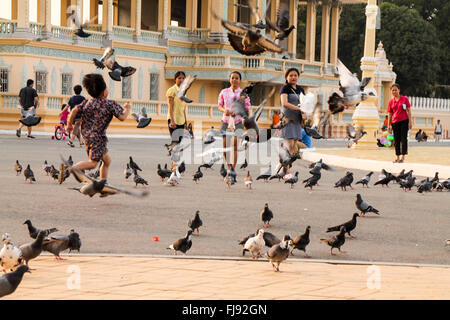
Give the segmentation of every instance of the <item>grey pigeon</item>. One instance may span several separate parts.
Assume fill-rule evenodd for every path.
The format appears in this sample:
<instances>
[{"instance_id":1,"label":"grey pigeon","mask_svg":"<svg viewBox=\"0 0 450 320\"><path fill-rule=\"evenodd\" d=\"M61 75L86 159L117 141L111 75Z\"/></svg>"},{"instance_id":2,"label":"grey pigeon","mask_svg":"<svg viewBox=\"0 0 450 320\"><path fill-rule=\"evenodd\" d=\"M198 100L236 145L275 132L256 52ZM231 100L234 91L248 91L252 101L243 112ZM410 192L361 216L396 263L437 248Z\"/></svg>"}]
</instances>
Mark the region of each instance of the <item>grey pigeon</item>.
<instances>
[{"instance_id":1,"label":"grey pigeon","mask_svg":"<svg viewBox=\"0 0 450 320\"><path fill-rule=\"evenodd\" d=\"M332 227L327 228L327 232L340 231L341 227L344 226L346 230L346 232L351 238L355 238L356 237L352 236L350 232L355 229L357 222L357 217L359 217L359 215L358 213L354 213L352 219L340 225Z\"/></svg>"},{"instance_id":2,"label":"grey pigeon","mask_svg":"<svg viewBox=\"0 0 450 320\"><path fill-rule=\"evenodd\" d=\"M19 175L22 171L22 165L18 162L20 161L16 160L16 165L15 163L14 170L16 171L16 175Z\"/></svg>"},{"instance_id":3,"label":"grey pigeon","mask_svg":"<svg viewBox=\"0 0 450 320\"><path fill-rule=\"evenodd\" d=\"M126 166L127 166L124 172L125 178L126 179L127 179L133 174L133 170L130 167L129 163L127 163Z\"/></svg>"},{"instance_id":4,"label":"grey pigeon","mask_svg":"<svg viewBox=\"0 0 450 320\"><path fill-rule=\"evenodd\" d=\"M65 260L60 257L59 253L68 249L70 253L73 250L77 250L79 253L81 245L81 241L78 233L77 233L72 229L69 235L55 236L50 237L50 239L45 239L43 242L43 250L54 254L56 260Z\"/></svg>"},{"instance_id":5,"label":"grey pigeon","mask_svg":"<svg viewBox=\"0 0 450 320\"><path fill-rule=\"evenodd\" d=\"M268 179L272 176L272 172L271 165L270 163L269 166L267 170L256 178L256 180L258 180L263 179L265 183L266 182L268 181Z\"/></svg>"},{"instance_id":6,"label":"grey pigeon","mask_svg":"<svg viewBox=\"0 0 450 320\"><path fill-rule=\"evenodd\" d=\"M378 215L379 215L379 211L371 206L370 204L363 200L360 194L357 194L355 204L358 210L360 210L362 218L363 217L364 217L366 213L372 212Z\"/></svg>"},{"instance_id":7,"label":"grey pigeon","mask_svg":"<svg viewBox=\"0 0 450 320\"><path fill-rule=\"evenodd\" d=\"M199 210L197 210L195 214L195 216L193 220L189 220L188 223L188 227L193 231L197 230L197 234L192 233L194 234L192 235L199 235L199 226L200 228L203 224L203 223L199 215Z\"/></svg>"},{"instance_id":8,"label":"grey pigeon","mask_svg":"<svg viewBox=\"0 0 450 320\"><path fill-rule=\"evenodd\" d=\"M279 181L280 182L286 174L287 172L287 168L284 168L283 166L282 171L281 171L271 176L270 176L269 180L278 179Z\"/></svg>"},{"instance_id":9,"label":"grey pigeon","mask_svg":"<svg viewBox=\"0 0 450 320\"><path fill-rule=\"evenodd\" d=\"M223 163L220 170L220 174L224 179L227 175L227 169L226 171L225 166Z\"/></svg>"},{"instance_id":10,"label":"grey pigeon","mask_svg":"<svg viewBox=\"0 0 450 320\"><path fill-rule=\"evenodd\" d=\"M343 225L340 229L340 230L339 234L328 239L320 239L321 242L326 244L331 247L330 255L336 255L331 251L335 248L338 248L339 252L345 253L345 251L341 251L341 249L340 249L345 242L345 236L346 230L344 226Z\"/></svg>"},{"instance_id":11,"label":"grey pigeon","mask_svg":"<svg viewBox=\"0 0 450 320\"><path fill-rule=\"evenodd\" d=\"M294 184L298 182L298 176L299 172L297 171L294 176L290 178L285 181L285 184L288 183L292 186L289 187L292 189Z\"/></svg>"},{"instance_id":12,"label":"grey pigeon","mask_svg":"<svg viewBox=\"0 0 450 320\"><path fill-rule=\"evenodd\" d=\"M36 181L36 179L35 179L33 171L31 169L29 163L24 171L25 181L30 180L30 183L32 183L32 181Z\"/></svg>"},{"instance_id":13,"label":"grey pigeon","mask_svg":"<svg viewBox=\"0 0 450 320\"><path fill-rule=\"evenodd\" d=\"M282 40L288 37L292 31L296 27L293 25L289 25L290 15L289 11L289 7L284 3L280 3L280 5L277 11L277 19L276 24L274 24L270 21L269 17L266 16L266 22L270 29L272 29L277 32L275 39Z\"/></svg>"},{"instance_id":14,"label":"grey pigeon","mask_svg":"<svg viewBox=\"0 0 450 320\"><path fill-rule=\"evenodd\" d=\"M334 187L340 187L342 191L343 190L346 191L346 187L351 187L352 189L354 188L350 185L353 181L353 173L351 172L346 172L346 175L337 182L336 183Z\"/></svg>"},{"instance_id":15,"label":"grey pigeon","mask_svg":"<svg viewBox=\"0 0 450 320\"><path fill-rule=\"evenodd\" d=\"M269 203L265 203L263 210L261 212L261 220L263 221L264 225L263 227L265 228L270 226L270 222L273 218L274 217L273 212L269 209L268 204Z\"/></svg>"},{"instance_id":16,"label":"grey pigeon","mask_svg":"<svg viewBox=\"0 0 450 320\"><path fill-rule=\"evenodd\" d=\"M74 163L71 155L69 155L69 157L67 161L70 166L73 166Z\"/></svg>"},{"instance_id":17,"label":"grey pigeon","mask_svg":"<svg viewBox=\"0 0 450 320\"><path fill-rule=\"evenodd\" d=\"M292 241L289 236L285 236L283 240L278 244L272 246L266 254L267 257L271 263L273 268L275 272L280 272L279 267L280 263L284 261L289 257L290 251L290 246L292 245ZM276 267L275 265L276 262Z\"/></svg>"},{"instance_id":18,"label":"grey pigeon","mask_svg":"<svg viewBox=\"0 0 450 320\"><path fill-rule=\"evenodd\" d=\"M171 249L174 250L174 254L176 255L176 252L179 251L183 252L185 254L191 248L192 244L191 236L193 232L192 230L188 230L188 231L185 237L180 239L179 239L169 246L167 249Z\"/></svg>"},{"instance_id":19,"label":"grey pigeon","mask_svg":"<svg viewBox=\"0 0 450 320\"><path fill-rule=\"evenodd\" d=\"M409 177L412 177L413 170L411 170L406 173L404 173L405 170L403 169L401 173L400 172L398 176L397 174L397 179L398 181L406 179Z\"/></svg>"},{"instance_id":20,"label":"grey pigeon","mask_svg":"<svg viewBox=\"0 0 450 320\"><path fill-rule=\"evenodd\" d=\"M291 255L293 255L292 251L295 249L297 249L303 251L304 251L306 259L307 258L311 257L306 253L306 247L310 242L310 231L311 227L309 226L307 226L305 230L304 234L298 236L293 239L292 242L293 248L291 252Z\"/></svg>"},{"instance_id":21,"label":"grey pigeon","mask_svg":"<svg viewBox=\"0 0 450 320\"><path fill-rule=\"evenodd\" d=\"M248 164L246 157L244 162L240 167L240 169L244 169L247 168Z\"/></svg>"},{"instance_id":22,"label":"grey pigeon","mask_svg":"<svg viewBox=\"0 0 450 320\"><path fill-rule=\"evenodd\" d=\"M196 75L192 76L188 75L183 81L181 84L177 93L177 97L183 101L187 103L191 103L194 102L190 99L186 97L186 94L189 89L192 85L194 81L195 81L197 77Z\"/></svg>"},{"instance_id":23,"label":"grey pigeon","mask_svg":"<svg viewBox=\"0 0 450 320\"><path fill-rule=\"evenodd\" d=\"M312 163L309 166L309 168L316 169L333 170L332 167L331 167L325 163L324 163L322 159L321 158L318 162ZM315 174L314 173L310 171L311 174Z\"/></svg>"},{"instance_id":24,"label":"grey pigeon","mask_svg":"<svg viewBox=\"0 0 450 320\"><path fill-rule=\"evenodd\" d=\"M46 159L44 162L43 168L44 172L46 172L47 177L51 171L51 165L49 164L48 163Z\"/></svg>"},{"instance_id":25,"label":"grey pigeon","mask_svg":"<svg viewBox=\"0 0 450 320\"><path fill-rule=\"evenodd\" d=\"M73 33L79 37L84 38L90 37L91 35L90 33L86 33L83 29L85 29L97 19L97 15L89 20L87 20L83 23L82 24L76 10L72 10L69 19L74 23L75 27Z\"/></svg>"},{"instance_id":26,"label":"grey pigeon","mask_svg":"<svg viewBox=\"0 0 450 320\"><path fill-rule=\"evenodd\" d=\"M93 61L96 67L100 69L104 69L105 67L105 63L108 58L114 54L114 49L113 49L110 47L106 47L102 56L99 61L95 58L93 58Z\"/></svg>"},{"instance_id":27,"label":"grey pigeon","mask_svg":"<svg viewBox=\"0 0 450 320\"><path fill-rule=\"evenodd\" d=\"M11 294L15 291L21 282L23 277L24 273L27 272L31 273L28 266L24 265L20 265L16 270L10 273L3 275L0 279L0 298Z\"/></svg>"},{"instance_id":28,"label":"grey pigeon","mask_svg":"<svg viewBox=\"0 0 450 320\"><path fill-rule=\"evenodd\" d=\"M53 166L55 165L51 165L51 169L50 173L51 177L55 180L58 180L59 176L59 170L58 170Z\"/></svg>"},{"instance_id":29,"label":"grey pigeon","mask_svg":"<svg viewBox=\"0 0 450 320\"><path fill-rule=\"evenodd\" d=\"M132 113L133 118L134 117L138 124L137 123L137 128L144 128L148 126L151 122L152 120L153 119L148 117L144 106L141 110L140 114Z\"/></svg>"},{"instance_id":30,"label":"grey pigeon","mask_svg":"<svg viewBox=\"0 0 450 320\"><path fill-rule=\"evenodd\" d=\"M26 220L23 224L27 224L28 229L30 237L34 239L36 239L39 233L39 232L43 232L45 237L46 237L50 234L55 232L59 230L55 228L45 229L43 230L35 227L33 226L30 220Z\"/></svg>"},{"instance_id":31,"label":"grey pigeon","mask_svg":"<svg viewBox=\"0 0 450 320\"><path fill-rule=\"evenodd\" d=\"M20 246L19 248L22 252L22 258L28 266L28 262L33 259L37 257L41 254L42 251L43 241L45 237L45 232L39 232L37 238L31 243L25 244Z\"/></svg>"},{"instance_id":32,"label":"grey pigeon","mask_svg":"<svg viewBox=\"0 0 450 320\"><path fill-rule=\"evenodd\" d=\"M406 191L408 188L410 192L411 190L411 189L415 184L416 177L411 177L413 176L409 177L405 180L401 180L399 183L401 188L406 192Z\"/></svg>"},{"instance_id":33,"label":"grey pigeon","mask_svg":"<svg viewBox=\"0 0 450 320\"><path fill-rule=\"evenodd\" d=\"M360 126L357 131L351 124L347 124L346 128L347 132L347 136L348 140L347 147L350 148L353 144L357 144L360 139L365 135L368 133L365 131L363 126Z\"/></svg>"},{"instance_id":34,"label":"grey pigeon","mask_svg":"<svg viewBox=\"0 0 450 320\"><path fill-rule=\"evenodd\" d=\"M370 181L370 179L373 173L373 171L370 172L360 180L355 183L355 185L358 184L362 184L364 188L365 185L369 189L368 184Z\"/></svg>"}]
</instances>

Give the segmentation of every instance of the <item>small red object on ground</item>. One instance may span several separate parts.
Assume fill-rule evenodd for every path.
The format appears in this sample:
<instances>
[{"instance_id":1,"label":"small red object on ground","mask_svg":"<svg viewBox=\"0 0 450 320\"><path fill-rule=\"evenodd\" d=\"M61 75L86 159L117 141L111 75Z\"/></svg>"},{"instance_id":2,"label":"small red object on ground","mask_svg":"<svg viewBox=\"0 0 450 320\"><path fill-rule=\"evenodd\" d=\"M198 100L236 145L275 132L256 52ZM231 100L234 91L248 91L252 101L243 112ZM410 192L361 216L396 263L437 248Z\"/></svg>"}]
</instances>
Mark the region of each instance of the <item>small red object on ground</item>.
<instances>
[{"instance_id":1,"label":"small red object on ground","mask_svg":"<svg viewBox=\"0 0 450 320\"><path fill-rule=\"evenodd\" d=\"M153 241L159 241L159 239L156 235L154 238L153 236Z\"/></svg>"}]
</instances>

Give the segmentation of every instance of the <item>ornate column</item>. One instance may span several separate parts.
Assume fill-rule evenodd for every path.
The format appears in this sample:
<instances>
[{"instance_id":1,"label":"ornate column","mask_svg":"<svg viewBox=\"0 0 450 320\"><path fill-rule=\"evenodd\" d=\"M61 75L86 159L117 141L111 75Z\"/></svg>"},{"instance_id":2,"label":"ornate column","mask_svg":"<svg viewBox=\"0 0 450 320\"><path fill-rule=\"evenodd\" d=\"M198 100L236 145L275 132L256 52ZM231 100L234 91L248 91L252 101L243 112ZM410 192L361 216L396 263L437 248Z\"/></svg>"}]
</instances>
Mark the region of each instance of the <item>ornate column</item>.
<instances>
[{"instance_id":1,"label":"ornate column","mask_svg":"<svg viewBox=\"0 0 450 320\"><path fill-rule=\"evenodd\" d=\"M113 37L113 0L103 0L102 15L102 31L106 33L105 38L106 41L112 41Z\"/></svg>"},{"instance_id":2,"label":"ornate column","mask_svg":"<svg viewBox=\"0 0 450 320\"><path fill-rule=\"evenodd\" d=\"M315 59L315 45L316 23L316 6L315 2L308 1L307 6L307 12L306 35L306 41L305 56L305 60L314 61Z\"/></svg>"},{"instance_id":3,"label":"ornate column","mask_svg":"<svg viewBox=\"0 0 450 320\"><path fill-rule=\"evenodd\" d=\"M376 135L379 122L379 115L376 105L377 97L370 96L366 100L361 102L354 112L352 118L356 128L363 126L367 133L358 143L353 145L353 148L358 149L377 149L376 139ZM376 67L376 61L374 56L375 52L376 18L378 12L378 8L376 4L377 0L368 0L368 4L366 7L366 24L365 35L364 56L361 60L362 77L371 77L372 79L366 87L366 89L374 89L374 78Z\"/></svg>"},{"instance_id":4,"label":"ornate column","mask_svg":"<svg viewBox=\"0 0 450 320\"><path fill-rule=\"evenodd\" d=\"M17 28L15 34L18 37L28 37L31 35L29 25L29 0L18 0L17 3Z\"/></svg>"},{"instance_id":5,"label":"ornate column","mask_svg":"<svg viewBox=\"0 0 450 320\"><path fill-rule=\"evenodd\" d=\"M321 61L324 65L324 67L326 67L328 63L329 57L329 45L330 35L329 31L330 27L330 7L328 2L323 0L322 15L321 40Z\"/></svg>"},{"instance_id":6,"label":"ornate column","mask_svg":"<svg viewBox=\"0 0 450 320\"><path fill-rule=\"evenodd\" d=\"M211 28L210 37L211 41L218 42L226 42L227 38L226 33L224 33L222 25L219 19L212 18L210 10L207 15L211 17L210 24ZM222 17L227 15L227 10L224 8L228 9L228 0L219 1L209 0L208 3L208 7L212 8L212 4L214 10L216 14ZM213 6L212 1L215 1Z\"/></svg>"},{"instance_id":7,"label":"ornate column","mask_svg":"<svg viewBox=\"0 0 450 320\"><path fill-rule=\"evenodd\" d=\"M141 36L141 24L142 4L142 0L131 0L131 11L130 9L131 15L131 27L134 29L133 34L134 41L139 42L140 42Z\"/></svg>"},{"instance_id":8,"label":"ornate column","mask_svg":"<svg viewBox=\"0 0 450 320\"><path fill-rule=\"evenodd\" d=\"M330 62L332 65L336 65L338 56L338 42L339 26L340 10L339 5L339 1L335 0L332 0L331 7L331 24L332 24L331 28L331 32L330 55Z\"/></svg>"}]
</instances>

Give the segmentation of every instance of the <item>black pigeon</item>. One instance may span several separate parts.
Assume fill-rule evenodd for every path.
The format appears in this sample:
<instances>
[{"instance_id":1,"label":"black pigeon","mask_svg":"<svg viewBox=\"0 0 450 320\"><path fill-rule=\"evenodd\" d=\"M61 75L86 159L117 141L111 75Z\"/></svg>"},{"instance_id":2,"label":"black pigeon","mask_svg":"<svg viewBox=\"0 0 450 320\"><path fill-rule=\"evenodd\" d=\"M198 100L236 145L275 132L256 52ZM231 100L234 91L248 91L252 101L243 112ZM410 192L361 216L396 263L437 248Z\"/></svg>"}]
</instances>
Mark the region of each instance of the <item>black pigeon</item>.
<instances>
[{"instance_id":1,"label":"black pigeon","mask_svg":"<svg viewBox=\"0 0 450 320\"><path fill-rule=\"evenodd\" d=\"M413 176L409 177L405 180L401 180L399 183L401 188L406 192L407 188L410 192L411 190L411 189L415 184L416 177L411 177Z\"/></svg>"},{"instance_id":2,"label":"black pigeon","mask_svg":"<svg viewBox=\"0 0 450 320\"><path fill-rule=\"evenodd\" d=\"M246 161L246 157L244 162L240 167L240 169L244 169L247 168L248 164L247 159Z\"/></svg>"},{"instance_id":3,"label":"black pigeon","mask_svg":"<svg viewBox=\"0 0 450 320\"><path fill-rule=\"evenodd\" d=\"M30 182L31 184L33 180L35 182L36 180L34 176L34 174L30 167L29 163L24 171L25 181L30 180Z\"/></svg>"},{"instance_id":4,"label":"black pigeon","mask_svg":"<svg viewBox=\"0 0 450 320\"><path fill-rule=\"evenodd\" d=\"M265 228L270 226L270 220L273 219L274 216L272 211L269 209L268 204L269 203L265 203L265 205L262 211L261 212L261 220L263 221L264 225L263 227Z\"/></svg>"},{"instance_id":5,"label":"black pigeon","mask_svg":"<svg viewBox=\"0 0 450 320\"><path fill-rule=\"evenodd\" d=\"M176 241L167 248L167 249L171 249L174 250L174 254L176 255L176 252L179 251L183 252L185 254L191 248L192 244L191 236L193 232L192 230L188 230L188 231L185 237L180 239Z\"/></svg>"},{"instance_id":6,"label":"black pigeon","mask_svg":"<svg viewBox=\"0 0 450 320\"><path fill-rule=\"evenodd\" d=\"M378 215L379 215L379 211L363 200L360 194L357 194L355 204L358 210L360 210L362 218L363 217L364 217L366 213L372 212Z\"/></svg>"},{"instance_id":7,"label":"black pigeon","mask_svg":"<svg viewBox=\"0 0 450 320\"><path fill-rule=\"evenodd\" d=\"M183 174L184 173L186 169L184 160L178 167L178 170L180 174Z\"/></svg>"},{"instance_id":8,"label":"black pigeon","mask_svg":"<svg viewBox=\"0 0 450 320\"><path fill-rule=\"evenodd\" d=\"M368 184L370 181L370 179L373 173L373 171L370 172L360 180L355 183L355 185L358 184L362 184L364 188L365 185L368 189Z\"/></svg>"},{"instance_id":9,"label":"black pigeon","mask_svg":"<svg viewBox=\"0 0 450 320\"><path fill-rule=\"evenodd\" d=\"M223 163L220 170L220 176L221 174L222 178L225 178L227 175L227 169L226 171L225 166Z\"/></svg>"},{"instance_id":10,"label":"black pigeon","mask_svg":"<svg viewBox=\"0 0 450 320\"><path fill-rule=\"evenodd\" d=\"M269 174L261 174L263 175L259 175L256 179L257 180L263 179L265 183L266 182L268 181L268 179L272 176Z\"/></svg>"},{"instance_id":11,"label":"black pigeon","mask_svg":"<svg viewBox=\"0 0 450 320\"><path fill-rule=\"evenodd\" d=\"M11 294L14 293L17 288L21 282L24 274L26 272L31 273L28 266L24 265L20 265L15 271L6 274L1 277L0 278L0 298Z\"/></svg>"},{"instance_id":12,"label":"black pigeon","mask_svg":"<svg viewBox=\"0 0 450 320\"><path fill-rule=\"evenodd\" d=\"M106 47L102 56L99 61L95 58L93 58L93 61L96 67L100 69L104 69L105 67L105 63L108 58L114 54L114 48L113 50L110 46Z\"/></svg>"},{"instance_id":13,"label":"black pigeon","mask_svg":"<svg viewBox=\"0 0 450 320\"><path fill-rule=\"evenodd\" d=\"M287 169L283 167L282 171L271 176L270 176L269 180L278 179L279 181L280 182L286 174L287 173Z\"/></svg>"},{"instance_id":14,"label":"black pigeon","mask_svg":"<svg viewBox=\"0 0 450 320\"><path fill-rule=\"evenodd\" d=\"M129 158L129 164L131 168L131 169L141 171L143 170L141 169L140 168L137 164L137 163L134 162L131 156Z\"/></svg>"},{"instance_id":15,"label":"black pigeon","mask_svg":"<svg viewBox=\"0 0 450 320\"><path fill-rule=\"evenodd\" d=\"M289 183L291 185L290 188L292 189L294 184L298 182L298 176L299 172L297 171L294 176L285 181L285 183Z\"/></svg>"},{"instance_id":16,"label":"black pigeon","mask_svg":"<svg viewBox=\"0 0 450 320\"><path fill-rule=\"evenodd\" d=\"M276 24L273 24L270 20L268 16L266 16L266 22L270 29L272 29L278 33L275 38L276 39L280 40L280 41L288 37L292 31L296 27L293 25L289 25L290 15L288 6L284 3L280 3L280 5L277 11L277 19Z\"/></svg>"},{"instance_id":17,"label":"black pigeon","mask_svg":"<svg viewBox=\"0 0 450 320\"><path fill-rule=\"evenodd\" d=\"M304 129L307 135L313 138L314 139L324 139L324 137L317 132L317 130L305 126Z\"/></svg>"},{"instance_id":18,"label":"black pigeon","mask_svg":"<svg viewBox=\"0 0 450 320\"><path fill-rule=\"evenodd\" d=\"M25 244L20 246L19 248L22 252L22 257L26 264L27 266L29 261L37 257L41 254L42 251L43 241L45 237L45 232L39 232L36 239L31 243Z\"/></svg>"},{"instance_id":19,"label":"black pigeon","mask_svg":"<svg viewBox=\"0 0 450 320\"><path fill-rule=\"evenodd\" d=\"M436 189L436 188L439 183L439 179L438 174L440 173L436 172L434 178L431 180L430 181L431 185L432 183L432 188L433 190Z\"/></svg>"},{"instance_id":20,"label":"black pigeon","mask_svg":"<svg viewBox=\"0 0 450 320\"><path fill-rule=\"evenodd\" d=\"M304 251L306 259L307 258L309 258L309 256L306 252L306 247L310 242L310 231L311 227L309 226L307 226L305 231L304 234L298 236L293 239L292 242L293 248L291 252L291 255L293 255L292 251L295 249L297 249L303 251Z\"/></svg>"},{"instance_id":21,"label":"black pigeon","mask_svg":"<svg viewBox=\"0 0 450 320\"><path fill-rule=\"evenodd\" d=\"M16 171L16 175L17 175L21 174L22 170L22 165L18 162L20 161L16 160L16 165L15 163L14 170Z\"/></svg>"},{"instance_id":22,"label":"black pigeon","mask_svg":"<svg viewBox=\"0 0 450 320\"><path fill-rule=\"evenodd\" d=\"M166 169L162 169L160 164L158 164L157 169L157 173L160 177L163 182L165 178L169 178L171 176L172 172L170 170Z\"/></svg>"},{"instance_id":23,"label":"black pigeon","mask_svg":"<svg viewBox=\"0 0 450 320\"><path fill-rule=\"evenodd\" d=\"M390 176L387 176L387 177L377 181L377 182L374 183L374 185L379 185L381 184L383 188L384 186L388 187L388 184L394 179Z\"/></svg>"},{"instance_id":24,"label":"black pigeon","mask_svg":"<svg viewBox=\"0 0 450 320\"><path fill-rule=\"evenodd\" d=\"M303 183L306 183L304 187L307 188L309 187L311 191L312 189L312 187L318 184L319 179L320 181L321 175L319 171L319 174L314 174L309 178L303 181Z\"/></svg>"},{"instance_id":25,"label":"black pigeon","mask_svg":"<svg viewBox=\"0 0 450 320\"><path fill-rule=\"evenodd\" d=\"M51 171L51 165L48 164L47 160L45 160L44 163L43 167L44 171L45 172L46 172L47 177Z\"/></svg>"},{"instance_id":26,"label":"black pigeon","mask_svg":"<svg viewBox=\"0 0 450 320\"><path fill-rule=\"evenodd\" d=\"M189 89L192 85L194 81L195 81L197 77L196 75L192 76L188 75L183 81L181 84L177 93L177 97L183 101L187 103L191 103L194 102L190 99L186 97L186 94Z\"/></svg>"},{"instance_id":27,"label":"black pigeon","mask_svg":"<svg viewBox=\"0 0 450 320\"><path fill-rule=\"evenodd\" d=\"M79 37L84 38L90 37L91 35L90 33L86 33L83 29L85 29L97 19L97 16L96 16L89 20L86 20L82 25L81 23L77 13L76 10L72 10L71 15L69 18L74 24L76 29L72 32Z\"/></svg>"},{"instance_id":28,"label":"black pigeon","mask_svg":"<svg viewBox=\"0 0 450 320\"><path fill-rule=\"evenodd\" d=\"M199 167L204 167L205 169L209 169L213 170L212 167L214 165L215 161L211 160L213 161L211 161L208 163L203 164Z\"/></svg>"},{"instance_id":29,"label":"black pigeon","mask_svg":"<svg viewBox=\"0 0 450 320\"><path fill-rule=\"evenodd\" d=\"M108 73L110 77L110 78L116 81L121 81L121 77L127 77L133 75L136 71L135 67L127 66L125 67L120 65L114 58L110 57L105 62L105 66L110 70L112 70Z\"/></svg>"},{"instance_id":30,"label":"black pigeon","mask_svg":"<svg viewBox=\"0 0 450 320\"><path fill-rule=\"evenodd\" d=\"M55 236L50 237L50 239L45 239L43 243L43 250L54 254L56 260L65 260L60 257L59 253L68 249L69 249L69 254L73 250L77 250L79 253L81 245L81 241L78 233L76 233L73 228L69 235Z\"/></svg>"},{"instance_id":31,"label":"black pigeon","mask_svg":"<svg viewBox=\"0 0 450 320\"><path fill-rule=\"evenodd\" d=\"M59 230L56 228L44 229L44 230L37 228L33 226L30 220L26 220L23 224L26 224L28 228L29 234L31 238L36 239L39 233L39 232L43 232L44 236L46 237L50 234L55 232Z\"/></svg>"},{"instance_id":32,"label":"black pigeon","mask_svg":"<svg viewBox=\"0 0 450 320\"><path fill-rule=\"evenodd\" d=\"M69 157L67 161L70 166L73 166L74 163L71 155L69 155Z\"/></svg>"},{"instance_id":33,"label":"black pigeon","mask_svg":"<svg viewBox=\"0 0 450 320\"><path fill-rule=\"evenodd\" d=\"M352 190L354 188L350 185L353 181L353 173L351 172L347 172L346 175L337 182L336 183L334 187L340 187L342 191L343 190L346 191L346 187L351 187Z\"/></svg>"},{"instance_id":34,"label":"black pigeon","mask_svg":"<svg viewBox=\"0 0 450 320\"><path fill-rule=\"evenodd\" d=\"M193 179L196 183L197 184L200 179L201 178L203 177L203 173L201 171L201 167L199 166L197 171L195 173L194 172Z\"/></svg>"},{"instance_id":35,"label":"black pigeon","mask_svg":"<svg viewBox=\"0 0 450 320\"><path fill-rule=\"evenodd\" d=\"M424 182L419 185L418 188L417 192L421 193L422 194L424 192L431 192L432 188L432 184L429 179L428 177Z\"/></svg>"},{"instance_id":36,"label":"black pigeon","mask_svg":"<svg viewBox=\"0 0 450 320\"><path fill-rule=\"evenodd\" d=\"M357 217L359 217L359 215L358 213L354 213L352 219L340 225L328 228L327 231L328 232L340 231L340 230L342 226L345 227L346 232L351 238L355 238L356 237L352 236L350 232L355 229L357 222Z\"/></svg>"},{"instance_id":37,"label":"black pigeon","mask_svg":"<svg viewBox=\"0 0 450 320\"><path fill-rule=\"evenodd\" d=\"M137 172L137 170L134 170L134 176L133 180L136 185L135 187L137 188L138 184L147 185L148 185L148 182L140 176L139 175Z\"/></svg>"},{"instance_id":38,"label":"black pigeon","mask_svg":"<svg viewBox=\"0 0 450 320\"><path fill-rule=\"evenodd\" d=\"M266 255L268 259L271 263L273 267L275 272L280 272L279 267L280 263L286 260L289 256L291 249L290 251L290 246L292 243L290 236L286 235L283 240L278 244L272 246L266 254ZM276 265L276 267L274 263L278 264Z\"/></svg>"},{"instance_id":39,"label":"black pigeon","mask_svg":"<svg viewBox=\"0 0 450 320\"><path fill-rule=\"evenodd\" d=\"M345 236L346 230L344 226L343 225L340 229L340 233L339 234L328 239L320 239L321 242L326 244L331 247L330 255L336 255L331 251L335 248L338 248L339 252L345 253L345 251L341 251L341 247L345 242Z\"/></svg>"},{"instance_id":40,"label":"black pigeon","mask_svg":"<svg viewBox=\"0 0 450 320\"><path fill-rule=\"evenodd\" d=\"M138 123L137 128L144 128L148 126L151 122L152 120L153 119L148 117L144 106L141 110L140 114L132 113L132 115Z\"/></svg>"},{"instance_id":41,"label":"black pigeon","mask_svg":"<svg viewBox=\"0 0 450 320\"><path fill-rule=\"evenodd\" d=\"M126 168L124 172L125 178L126 179L127 179L133 174L133 170L130 167L129 163L127 163L126 166Z\"/></svg>"},{"instance_id":42,"label":"black pigeon","mask_svg":"<svg viewBox=\"0 0 450 320\"><path fill-rule=\"evenodd\" d=\"M195 214L195 216L193 220L189 220L188 222L188 226L194 233L195 229L197 230L197 234L193 233L193 235L199 235L199 226L200 228L203 224L203 223L199 215L199 210L197 210Z\"/></svg>"},{"instance_id":43,"label":"black pigeon","mask_svg":"<svg viewBox=\"0 0 450 320\"><path fill-rule=\"evenodd\" d=\"M403 169L402 172L398 175L397 176L398 181L406 179L410 177L412 177L413 170L411 170L406 173L405 174ZM402 173L403 171L403 175Z\"/></svg>"}]
</instances>

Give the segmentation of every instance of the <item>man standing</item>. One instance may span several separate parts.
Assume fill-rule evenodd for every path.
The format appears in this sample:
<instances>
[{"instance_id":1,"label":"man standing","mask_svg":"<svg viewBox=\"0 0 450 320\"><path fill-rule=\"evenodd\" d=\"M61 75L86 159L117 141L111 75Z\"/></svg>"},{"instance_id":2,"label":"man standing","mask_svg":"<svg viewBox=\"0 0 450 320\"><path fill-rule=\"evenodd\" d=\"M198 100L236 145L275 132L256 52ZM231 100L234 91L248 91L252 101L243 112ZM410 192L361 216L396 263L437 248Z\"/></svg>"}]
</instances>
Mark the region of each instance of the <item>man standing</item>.
<instances>
[{"instance_id":1,"label":"man standing","mask_svg":"<svg viewBox=\"0 0 450 320\"><path fill-rule=\"evenodd\" d=\"M21 109L22 119L31 116L35 116L35 110L38 106L38 101L39 103L37 91L33 87L34 81L31 79L27 79L27 86L21 89L19 95L19 104L21 105ZM25 124L21 123L20 127L17 129L16 133L17 137L21 137L21 130ZM34 139L35 137L31 135L31 126L27 126L28 134L28 138Z\"/></svg>"},{"instance_id":2,"label":"man standing","mask_svg":"<svg viewBox=\"0 0 450 320\"><path fill-rule=\"evenodd\" d=\"M435 142L439 143L438 142L440 141L442 132L442 128L440 122L440 120L437 120L437 123L435 127L434 134L435 138Z\"/></svg>"}]
</instances>

